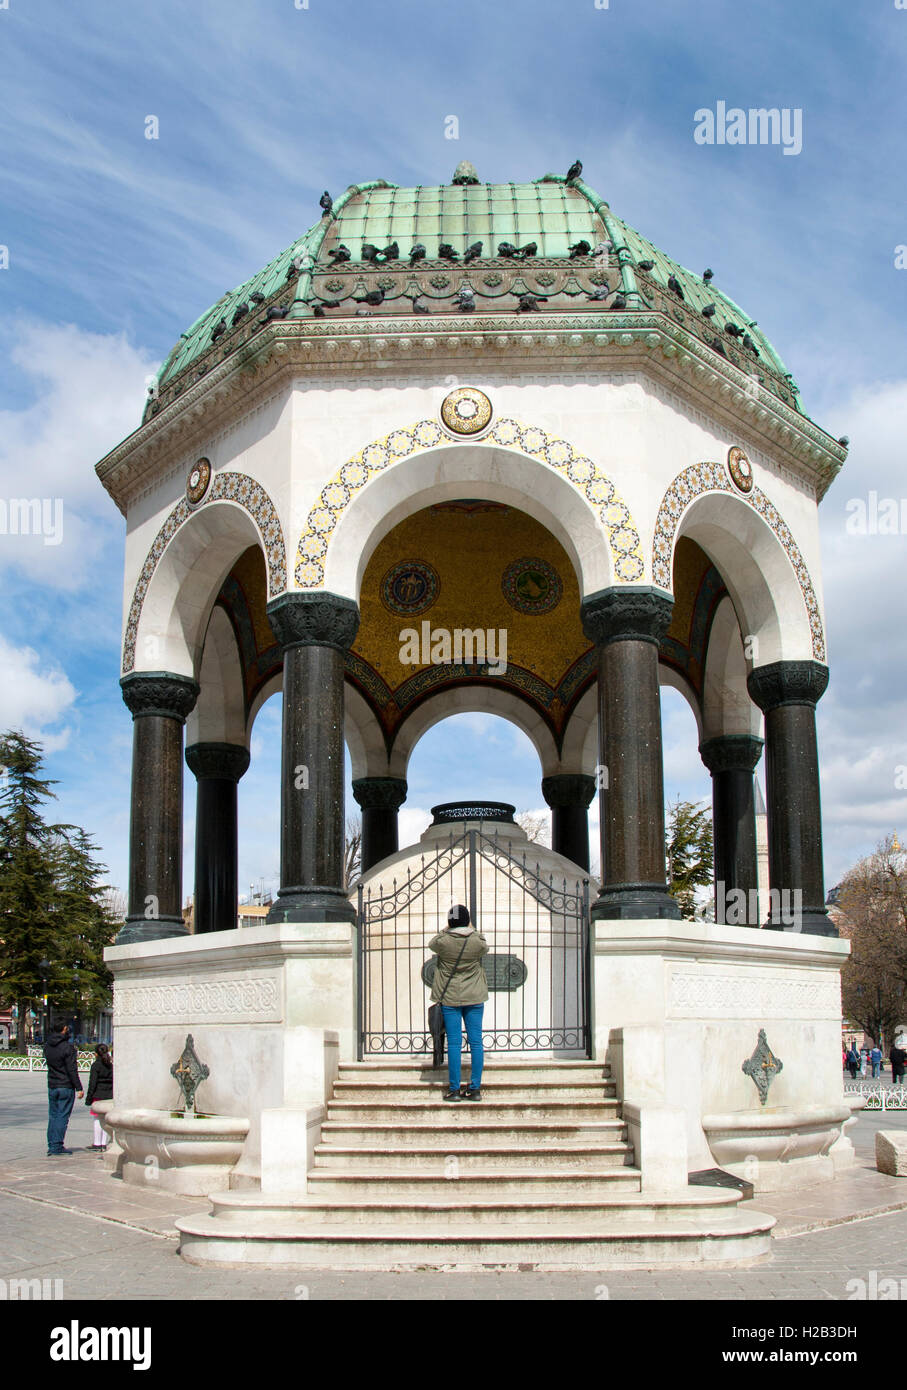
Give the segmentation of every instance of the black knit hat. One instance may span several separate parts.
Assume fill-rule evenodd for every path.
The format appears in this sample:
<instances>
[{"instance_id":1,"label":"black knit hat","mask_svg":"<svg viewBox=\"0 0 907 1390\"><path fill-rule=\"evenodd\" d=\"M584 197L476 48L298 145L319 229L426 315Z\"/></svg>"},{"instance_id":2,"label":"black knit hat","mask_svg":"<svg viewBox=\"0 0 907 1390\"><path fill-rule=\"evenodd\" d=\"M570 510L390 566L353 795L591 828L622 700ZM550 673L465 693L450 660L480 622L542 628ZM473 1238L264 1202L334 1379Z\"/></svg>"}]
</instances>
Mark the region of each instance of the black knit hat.
<instances>
[{"instance_id":1,"label":"black knit hat","mask_svg":"<svg viewBox=\"0 0 907 1390\"><path fill-rule=\"evenodd\" d=\"M470 924L470 915L468 909L463 905L460 904L451 906L448 912L448 927L462 927Z\"/></svg>"}]
</instances>

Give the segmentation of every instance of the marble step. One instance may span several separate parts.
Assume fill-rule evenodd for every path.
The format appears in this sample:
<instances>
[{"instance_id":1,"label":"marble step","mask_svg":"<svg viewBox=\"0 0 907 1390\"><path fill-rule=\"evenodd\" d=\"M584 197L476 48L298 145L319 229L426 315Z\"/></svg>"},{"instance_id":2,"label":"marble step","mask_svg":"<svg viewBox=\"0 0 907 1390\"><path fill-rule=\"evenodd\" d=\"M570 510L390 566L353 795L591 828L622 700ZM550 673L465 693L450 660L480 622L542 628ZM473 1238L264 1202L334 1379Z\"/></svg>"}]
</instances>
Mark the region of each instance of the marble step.
<instances>
[{"instance_id":1,"label":"marble step","mask_svg":"<svg viewBox=\"0 0 907 1390\"><path fill-rule=\"evenodd\" d=\"M561 1121L545 1118L495 1120L486 1118L481 1105L463 1102L449 1108L450 1119L444 1119L445 1110L423 1122L400 1123L399 1117L386 1121L352 1121L328 1119L322 1125L322 1142L344 1146L384 1144L404 1148L419 1147L442 1148L449 1153L461 1149L469 1151L477 1145L534 1146L560 1142L567 1144L595 1140L626 1141L627 1129L622 1120L566 1119Z\"/></svg>"},{"instance_id":2,"label":"marble step","mask_svg":"<svg viewBox=\"0 0 907 1390\"><path fill-rule=\"evenodd\" d=\"M314 1153L314 1172L373 1171L397 1171L442 1176L454 1166L461 1176L489 1170L534 1174L562 1171L566 1166L579 1173L597 1173L619 1171L633 1165L632 1147L624 1140L594 1140L583 1143L572 1142L538 1143L528 1147L517 1140L508 1144L504 1141L475 1143L475 1137L459 1152L452 1154L450 1140L446 1135L446 1142L426 1146L424 1142L363 1142L353 1145L334 1143L316 1145Z\"/></svg>"},{"instance_id":3,"label":"marble step","mask_svg":"<svg viewBox=\"0 0 907 1390\"><path fill-rule=\"evenodd\" d=\"M534 1171L513 1167L464 1169L457 1161L441 1167L435 1161L432 1172L417 1170L376 1165L372 1168L354 1165L352 1156L349 1167L317 1169L309 1173L307 1187L309 1195L319 1199L350 1201L426 1197L445 1194L448 1188L461 1201L493 1197L503 1199L526 1197L562 1198L567 1195L601 1200L613 1198L615 1194L639 1193L641 1176L639 1170L628 1166L617 1166L601 1171L589 1171L561 1166Z\"/></svg>"},{"instance_id":4,"label":"marble step","mask_svg":"<svg viewBox=\"0 0 907 1390\"><path fill-rule=\"evenodd\" d=\"M713 1267L769 1256L775 1217L738 1209L729 1215L720 1208L654 1222L641 1213L638 1223L608 1224L606 1220L578 1224L514 1222L491 1229L483 1222L466 1229L461 1225L333 1225L311 1222L305 1213L275 1212L260 1223L251 1211L245 1219L227 1221L216 1215L194 1215L177 1218L181 1256L196 1264L255 1264L310 1269L380 1269L391 1272L413 1269L478 1271L491 1270L590 1271L705 1263Z\"/></svg>"},{"instance_id":5,"label":"marble step","mask_svg":"<svg viewBox=\"0 0 907 1390\"><path fill-rule=\"evenodd\" d=\"M615 1083L598 1079L593 1082L581 1076L575 1080L544 1080L530 1083L517 1080L504 1079L497 1075L493 1078L483 1077L481 1089L484 1101L538 1101L557 1100L616 1101ZM339 1080L334 1083L333 1096L335 1101L368 1101L385 1099L390 1103L397 1100L411 1101L431 1097L440 1100L448 1090L446 1075L442 1080L434 1074L429 1078L417 1081L400 1079Z\"/></svg>"},{"instance_id":6,"label":"marble step","mask_svg":"<svg viewBox=\"0 0 907 1390\"><path fill-rule=\"evenodd\" d=\"M501 1061L496 1057L486 1055L482 1084L498 1080L521 1084L533 1084L541 1082L556 1082L567 1083L580 1080L585 1083L611 1082L610 1069L597 1061L555 1059L543 1062L536 1058ZM421 1060L408 1061L397 1059L393 1061L384 1060L340 1063L337 1080L344 1081L376 1080L412 1082L416 1077L421 1081L447 1082L447 1067L433 1068ZM464 1081L469 1080L470 1066L468 1050L463 1050L462 1075Z\"/></svg>"},{"instance_id":7,"label":"marble step","mask_svg":"<svg viewBox=\"0 0 907 1390\"><path fill-rule=\"evenodd\" d=\"M419 1197L379 1196L371 1200L346 1201L309 1194L302 1196L237 1192L211 1193L212 1216L226 1224L241 1223L251 1230L264 1230L290 1221L313 1225L371 1227L426 1226L444 1231L454 1226L463 1231L514 1225L554 1225L588 1230L682 1221L706 1213L710 1222L722 1224L734 1217L740 1193L714 1188L691 1188L682 1194L660 1197L620 1192L605 1199L576 1194L499 1196L492 1189L482 1198L465 1198L438 1179L433 1192Z\"/></svg>"},{"instance_id":8,"label":"marble step","mask_svg":"<svg viewBox=\"0 0 907 1390\"><path fill-rule=\"evenodd\" d=\"M408 1098L353 1100L335 1098L327 1105L327 1121L353 1125L370 1122L405 1126L431 1123L447 1128L473 1123L464 1113L475 1114L482 1124L498 1123L521 1127L528 1121L560 1123L615 1120L619 1118L617 1100L604 1098L582 1099L567 1098L537 1099L531 1093L524 1099L500 1100L489 1094L480 1101L445 1102L440 1092L435 1098Z\"/></svg>"}]
</instances>

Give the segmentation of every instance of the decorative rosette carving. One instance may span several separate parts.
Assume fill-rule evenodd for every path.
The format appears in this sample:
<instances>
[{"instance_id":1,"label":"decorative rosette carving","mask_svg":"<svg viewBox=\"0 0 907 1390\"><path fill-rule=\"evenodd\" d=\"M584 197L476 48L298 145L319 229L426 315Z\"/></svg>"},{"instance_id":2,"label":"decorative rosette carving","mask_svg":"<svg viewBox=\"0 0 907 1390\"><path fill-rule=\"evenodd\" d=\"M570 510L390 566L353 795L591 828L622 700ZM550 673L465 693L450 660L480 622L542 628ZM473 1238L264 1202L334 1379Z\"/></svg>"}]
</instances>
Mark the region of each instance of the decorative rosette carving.
<instances>
[{"instance_id":1,"label":"decorative rosette carving","mask_svg":"<svg viewBox=\"0 0 907 1390\"><path fill-rule=\"evenodd\" d=\"M186 493L187 501L192 505L196 505L202 501L210 484L212 473L210 461L206 458L200 458L189 472L186 485Z\"/></svg>"}]
</instances>

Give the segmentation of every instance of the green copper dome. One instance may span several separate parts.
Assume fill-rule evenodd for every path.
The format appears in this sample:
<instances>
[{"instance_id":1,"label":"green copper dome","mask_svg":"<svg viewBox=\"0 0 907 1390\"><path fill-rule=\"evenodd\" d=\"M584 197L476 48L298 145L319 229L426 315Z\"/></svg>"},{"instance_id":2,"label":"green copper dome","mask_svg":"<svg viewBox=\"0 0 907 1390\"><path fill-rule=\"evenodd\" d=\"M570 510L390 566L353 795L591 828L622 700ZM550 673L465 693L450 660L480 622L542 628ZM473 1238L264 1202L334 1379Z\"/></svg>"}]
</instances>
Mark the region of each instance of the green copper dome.
<instances>
[{"instance_id":1,"label":"green copper dome","mask_svg":"<svg viewBox=\"0 0 907 1390\"><path fill-rule=\"evenodd\" d=\"M612 212L608 204L583 182L550 175L528 184L474 183L475 171L464 160L450 185L403 188L381 181L351 186L304 235L241 286L223 296L184 333L159 372L157 391L161 399L170 398L253 335L271 317L401 316L418 312L446 315L461 312L455 296L465 284L478 312L588 312L661 310L799 410L797 389L774 349L752 320L717 287L679 265Z\"/></svg>"}]
</instances>

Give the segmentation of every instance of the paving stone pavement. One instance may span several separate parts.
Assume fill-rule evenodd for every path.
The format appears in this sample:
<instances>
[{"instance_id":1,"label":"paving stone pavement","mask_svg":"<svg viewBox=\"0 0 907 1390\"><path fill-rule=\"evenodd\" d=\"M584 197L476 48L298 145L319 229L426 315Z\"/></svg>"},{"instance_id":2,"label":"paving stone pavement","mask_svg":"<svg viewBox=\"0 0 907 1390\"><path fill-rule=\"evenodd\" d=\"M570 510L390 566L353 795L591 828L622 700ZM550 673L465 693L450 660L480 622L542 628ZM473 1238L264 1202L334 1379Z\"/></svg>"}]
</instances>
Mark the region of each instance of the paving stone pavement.
<instances>
[{"instance_id":1,"label":"paving stone pavement","mask_svg":"<svg viewBox=\"0 0 907 1390\"><path fill-rule=\"evenodd\" d=\"M907 1115L863 1115L851 1132L860 1161L850 1184L821 1184L795 1199L786 1194L757 1198L758 1209L777 1211L785 1238L775 1241L769 1261L733 1270L692 1268L667 1272L638 1270L550 1274L529 1272L470 1274L255 1270L212 1270L191 1266L179 1257L170 1224L177 1212L202 1208L204 1203L143 1188L132 1189L104 1175L100 1161L83 1149L69 1158L44 1158L45 1093L33 1078L0 1076L0 1278L61 1279L63 1299L214 1300L572 1300L847 1300L859 1286L850 1281L890 1278L907 1281L907 1209L855 1220L860 1204L907 1203L907 1180L880 1178L871 1163L875 1129L907 1126ZM89 1116L76 1114L67 1140L73 1147L90 1142ZM794 1232L814 1219L844 1221L826 1229Z\"/></svg>"}]
</instances>

